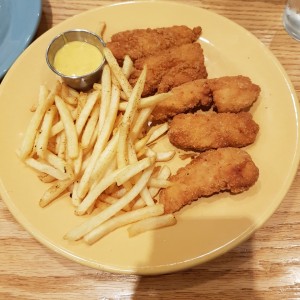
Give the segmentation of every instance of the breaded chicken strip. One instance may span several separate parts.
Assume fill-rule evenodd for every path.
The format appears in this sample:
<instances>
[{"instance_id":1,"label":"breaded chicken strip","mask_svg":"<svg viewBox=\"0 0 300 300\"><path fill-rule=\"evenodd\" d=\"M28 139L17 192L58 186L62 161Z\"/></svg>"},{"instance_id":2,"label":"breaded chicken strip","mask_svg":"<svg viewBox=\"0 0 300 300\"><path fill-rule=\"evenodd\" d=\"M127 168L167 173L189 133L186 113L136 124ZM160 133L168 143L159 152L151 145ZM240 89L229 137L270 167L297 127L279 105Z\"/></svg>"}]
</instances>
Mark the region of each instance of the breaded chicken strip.
<instances>
[{"instance_id":1,"label":"breaded chicken strip","mask_svg":"<svg viewBox=\"0 0 300 300\"><path fill-rule=\"evenodd\" d=\"M201 109L207 110L212 104L216 107L219 112L238 112L248 110L253 103L257 100L260 90L259 86L252 84L250 78L238 75L240 76L220 77L222 78L195 80L181 85L172 89L173 95L158 104L152 113L154 122L163 122L173 117L178 114Z\"/></svg>"},{"instance_id":2,"label":"breaded chicken strip","mask_svg":"<svg viewBox=\"0 0 300 300\"><path fill-rule=\"evenodd\" d=\"M170 213L178 211L184 206L201 197L209 196L219 192L228 191L235 194L248 190L257 181L259 174L259 170L256 166L247 152L238 148L222 148L217 150L212 150L201 153L186 166L178 170L176 175L171 176L169 180L175 184L165 189L160 192L159 202L164 204L165 213Z\"/></svg>"},{"instance_id":3,"label":"breaded chicken strip","mask_svg":"<svg viewBox=\"0 0 300 300\"><path fill-rule=\"evenodd\" d=\"M156 54L163 50L184 44L192 43L198 39L202 31L201 27L196 27L191 29L186 26L174 26L170 27L153 29L139 29L123 31L113 35L110 42L107 43L107 47L112 51L117 60L122 61L125 55L128 54L132 60L151 55Z\"/></svg>"},{"instance_id":4,"label":"breaded chicken strip","mask_svg":"<svg viewBox=\"0 0 300 300\"><path fill-rule=\"evenodd\" d=\"M203 51L199 43L190 43L174 47L161 51L154 55L149 56L136 60L134 64L135 70L130 77L129 82L134 85L144 66L147 65L147 76L143 94L143 96L147 96L155 94L157 92L161 93L170 91L174 87L178 86L186 82L207 77L207 73L204 61Z\"/></svg>"},{"instance_id":5,"label":"breaded chicken strip","mask_svg":"<svg viewBox=\"0 0 300 300\"><path fill-rule=\"evenodd\" d=\"M157 104L152 113L152 121L156 123L163 122L176 115L181 113L185 113L194 109L203 108L207 108L211 106L212 102L211 93L208 85L205 79L199 79L194 81L188 82L176 87L171 90L172 94L171 96L161 102Z\"/></svg>"},{"instance_id":6,"label":"breaded chicken strip","mask_svg":"<svg viewBox=\"0 0 300 300\"><path fill-rule=\"evenodd\" d=\"M207 112L198 112L194 114L180 114L174 117L170 124L168 135L170 142L175 146L182 149L187 149L199 151L224 147L242 147L250 144L255 141L259 128L258 124L252 119L252 115L248 112L232 113L218 113L211 111Z\"/></svg>"},{"instance_id":7,"label":"breaded chicken strip","mask_svg":"<svg viewBox=\"0 0 300 300\"><path fill-rule=\"evenodd\" d=\"M251 80L247 77L239 75L240 76L227 76L208 80L208 84L212 92L214 104L218 112L238 112L243 111L249 109L252 105L257 99L260 93L260 87L257 85L251 82Z\"/></svg>"}]
</instances>

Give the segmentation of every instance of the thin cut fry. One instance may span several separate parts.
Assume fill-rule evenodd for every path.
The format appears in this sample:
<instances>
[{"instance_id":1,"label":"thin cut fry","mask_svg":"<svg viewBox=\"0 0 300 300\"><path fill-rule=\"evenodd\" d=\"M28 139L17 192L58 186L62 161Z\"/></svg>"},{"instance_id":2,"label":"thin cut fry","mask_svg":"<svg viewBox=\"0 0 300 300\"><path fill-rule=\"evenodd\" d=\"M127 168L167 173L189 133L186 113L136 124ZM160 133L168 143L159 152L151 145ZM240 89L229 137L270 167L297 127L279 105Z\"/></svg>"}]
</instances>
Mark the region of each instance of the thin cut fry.
<instances>
[{"instance_id":1,"label":"thin cut fry","mask_svg":"<svg viewBox=\"0 0 300 300\"><path fill-rule=\"evenodd\" d=\"M100 22L99 23L97 27L96 32L100 37L103 37L104 32L106 28L106 23L102 21Z\"/></svg>"},{"instance_id":2,"label":"thin cut fry","mask_svg":"<svg viewBox=\"0 0 300 300\"><path fill-rule=\"evenodd\" d=\"M67 151L70 158L76 158L78 155L79 151L78 142L78 138L76 130L71 114L66 106L64 102L59 96L55 96L55 103L59 112L62 121L64 125L67 141Z\"/></svg>"},{"instance_id":3,"label":"thin cut fry","mask_svg":"<svg viewBox=\"0 0 300 300\"><path fill-rule=\"evenodd\" d=\"M119 89L114 86L112 88L112 96L110 108L110 113L102 129L100 134L98 136L96 143L94 147L93 152L88 165L80 181L78 189L78 195L82 200L87 193L89 180L94 168L98 158L104 149L111 134L113 129L114 124L117 114L120 97Z\"/></svg>"},{"instance_id":4,"label":"thin cut fry","mask_svg":"<svg viewBox=\"0 0 300 300\"><path fill-rule=\"evenodd\" d=\"M119 66L117 61L109 48L105 47L103 50L104 55L112 71L119 82L128 99L129 99L130 96L132 92L132 88L122 70Z\"/></svg>"},{"instance_id":5,"label":"thin cut fry","mask_svg":"<svg viewBox=\"0 0 300 300\"><path fill-rule=\"evenodd\" d=\"M120 170L116 170L109 175L104 178L97 184L91 189L90 189L88 193L77 208L75 212L77 215L81 215L85 214L91 205L93 205L99 195L112 184L115 182L115 177L122 171ZM79 193L79 191L76 192Z\"/></svg>"},{"instance_id":6,"label":"thin cut fry","mask_svg":"<svg viewBox=\"0 0 300 300\"><path fill-rule=\"evenodd\" d=\"M128 229L129 236L132 237L144 232L147 231L164 227L171 226L176 224L176 219L174 215L172 214L165 214L167 215L158 216L145 219L137 222L131 225Z\"/></svg>"},{"instance_id":7,"label":"thin cut fry","mask_svg":"<svg viewBox=\"0 0 300 300\"><path fill-rule=\"evenodd\" d=\"M46 151L50 135L50 132L55 115L57 111L56 107L53 104L47 111L45 114L39 133L37 140L36 147L36 151L38 155L42 158L44 158L45 151Z\"/></svg>"},{"instance_id":8,"label":"thin cut fry","mask_svg":"<svg viewBox=\"0 0 300 300\"><path fill-rule=\"evenodd\" d=\"M169 167L165 166L163 166L160 170L158 174L156 179L161 180L159 179L164 180L168 179L171 173L171 171ZM133 210L136 209L143 207L146 205L145 200L144 202L143 198L139 198L135 203L132 208ZM156 196L160 189L161 188L153 187L149 187L149 191L152 197L152 198ZM152 180L150 179L149 178L148 184L149 186L149 182Z\"/></svg>"},{"instance_id":9,"label":"thin cut fry","mask_svg":"<svg viewBox=\"0 0 300 300\"><path fill-rule=\"evenodd\" d=\"M164 209L163 205L159 204L149 207L141 208L141 209L125 213L121 215L112 218L100 225L89 233L84 236L84 240L90 245L94 243L102 237L118 228L137 221L155 216L163 215Z\"/></svg>"},{"instance_id":10,"label":"thin cut fry","mask_svg":"<svg viewBox=\"0 0 300 300\"><path fill-rule=\"evenodd\" d=\"M29 166L39 171L47 174L52 176L57 179L62 180L64 180L68 178L68 176L64 173L49 165L43 162L41 162L33 158L28 158L23 162Z\"/></svg>"},{"instance_id":11,"label":"thin cut fry","mask_svg":"<svg viewBox=\"0 0 300 300\"><path fill-rule=\"evenodd\" d=\"M119 136L118 131L112 138L107 145L107 146L102 153L98 159L94 168L93 173L91 177L92 182L96 182L102 178L108 167L112 162L116 155L118 139Z\"/></svg>"},{"instance_id":12,"label":"thin cut fry","mask_svg":"<svg viewBox=\"0 0 300 300\"><path fill-rule=\"evenodd\" d=\"M158 94L144 98L141 98L138 105L138 109L141 109L154 106L155 105L166 99L172 95L171 91L167 93L164 93ZM120 103L119 108L120 111L125 111L128 104L126 101Z\"/></svg>"},{"instance_id":13,"label":"thin cut fry","mask_svg":"<svg viewBox=\"0 0 300 300\"><path fill-rule=\"evenodd\" d=\"M142 109L141 109L136 119L132 129L131 132L131 138L133 142L138 138L143 128L149 119L150 116L154 108L154 106L146 108Z\"/></svg>"},{"instance_id":14,"label":"thin cut fry","mask_svg":"<svg viewBox=\"0 0 300 300\"><path fill-rule=\"evenodd\" d=\"M67 175L67 177L72 178L74 177L74 173L72 167L72 165L68 164L65 160L49 151L50 150L46 150L45 153L44 157L45 161L52 165L53 167L57 169L63 173Z\"/></svg>"},{"instance_id":15,"label":"thin cut fry","mask_svg":"<svg viewBox=\"0 0 300 300\"><path fill-rule=\"evenodd\" d=\"M132 59L128 56L130 55L125 55L123 62L122 69L122 71L127 79L129 78L134 68L134 67Z\"/></svg>"},{"instance_id":16,"label":"thin cut fry","mask_svg":"<svg viewBox=\"0 0 300 300\"><path fill-rule=\"evenodd\" d=\"M159 189L161 188L165 188L170 187L173 183L171 181L162 179L155 178L151 178L148 183L149 188L150 187L159 188Z\"/></svg>"},{"instance_id":17,"label":"thin cut fry","mask_svg":"<svg viewBox=\"0 0 300 300\"><path fill-rule=\"evenodd\" d=\"M94 91L88 95L87 100L85 105L81 111L79 116L77 120L76 121L76 127L77 135L79 136L81 133L88 119L92 110L96 103L99 98L99 91Z\"/></svg>"},{"instance_id":18,"label":"thin cut fry","mask_svg":"<svg viewBox=\"0 0 300 300\"><path fill-rule=\"evenodd\" d=\"M36 111L35 111L33 116L31 119L24 136L23 142L21 146L20 153L20 158L23 160L31 153L35 140L36 135L41 122L45 113L53 103L54 101L55 92L51 92L49 95L45 86L41 86L40 88L39 101Z\"/></svg>"},{"instance_id":19,"label":"thin cut fry","mask_svg":"<svg viewBox=\"0 0 300 300\"><path fill-rule=\"evenodd\" d=\"M45 207L47 205L55 199L67 189L75 180L75 178L71 178L73 179L69 179L61 181L56 181L44 194L40 200L39 204L41 207Z\"/></svg>"},{"instance_id":20,"label":"thin cut fry","mask_svg":"<svg viewBox=\"0 0 300 300\"><path fill-rule=\"evenodd\" d=\"M148 169L143 172L140 178L128 193L124 196L117 202L98 214L71 230L66 234L64 238L70 240L78 240L95 228L107 220L121 210L135 198L146 185L152 173L152 170Z\"/></svg>"},{"instance_id":21,"label":"thin cut fry","mask_svg":"<svg viewBox=\"0 0 300 300\"><path fill-rule=\"evenodd\" d=\"M122 185L123 183L127 181L131 178L150 166L153 163L150 158L147 157L133 164L129 165L128 165L122 169L122 170L116 177L116 181L118 186Z\"/></svg>"},{"instance_id":22,"label":"thin cut fry","mask_svg":"<svg viewBox=\"0 0 300 300\"><path fill-rule=\"evenodd\" d=\"M117 157L118 167L124 167L128 163L126 155L127 151L127 139L130 127L135 115L142 92L144 88L145 80L146 80L147 68L145 67L141 73L135 85L128 101L128 104L124 113L120 127L120 135L118 147L117 152Z\"/></svg>"},{"instance_id":23,"label":"thin cut fry","mask_svg":"<svg viewBox=\"0 0 300 300\"><path fill-rule=\"evenodd\" d=\"M39 176L38 174L38 178L43 182L46 183L50 183L56 180L55 178L47 174L43 173L42 172Z\"/></svg>"},{"instance_id":24,"label":"thin cut fry","mask_svg":"<svg viewBox=\"0 0 300 300\"><path fill-rule=\"evenodd\" d=\"M94 107L92 111L89 119L87 122L82 134L81 139L81 145L83 149L89 148L88 147L89 145L92 140L92 137L95 129L98 123L99 113L99 108L100 106L98 102L97 102Z\"/></svg>"},{"instance_id":25,"label":"thin cut fry","mask_svg":"<svg viewBox=\"0 0 300 300\"><path fill-rule=\"evenodd\" d=\"M147 143L148 144L152 143L154 141L164 134L164 133L168 131L169 127L168 123L164 123L164 124L158 126L157 128L152 134Z\"/></svg>"},{"instance_id":26,"label":"thin cut fry","mask_svg":"<svg viewBox=\"0 0 300 300\"><path fill-rule=\"evenodd\" d=\"M99 117L99 132L101 131L104 124L106 120L107 113L109 112L109 108L111 99L111 92L112 94L111 85L111 74L110 69L108 65L105 65L103 69L101 80L101 84L102 88L101 93L101 103Z\"/></svg>"}]
</instances>

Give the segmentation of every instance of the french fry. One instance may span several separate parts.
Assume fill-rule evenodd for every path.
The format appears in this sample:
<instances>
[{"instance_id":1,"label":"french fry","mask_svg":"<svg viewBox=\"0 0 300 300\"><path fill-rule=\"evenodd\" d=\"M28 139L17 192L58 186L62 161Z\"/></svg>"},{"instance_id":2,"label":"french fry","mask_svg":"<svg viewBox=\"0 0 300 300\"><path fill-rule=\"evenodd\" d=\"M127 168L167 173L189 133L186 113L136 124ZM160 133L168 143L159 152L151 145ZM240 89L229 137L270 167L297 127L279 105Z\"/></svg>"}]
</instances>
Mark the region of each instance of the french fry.
<instances>
[{"instance_id":1,"label":"french fry","mask_svg":"<svg viewBox=\"0 0 300 300\"><path fill-rule=\"evenodd\" d=\"M38 177L42 182L46 183L50 183L56 180L55 178L47 174L43 173L42 173L38 175Z\"/></svg>"},{"instance_id":2,"label":"french fry","mask_svg":"<svg viewBox=\"0 0 300 300\"><path fill-rule=\"evenodd\" d=\"M158 94L144 98L141 98L138 105L138 109L141 109L155 106L156 104L161 102L171 96L173 94L170 92L167 93L164 93ZM128 104L126 101L120 103L119 108L120 111L125 111Z\"/></svg>"},{"instance_id":3,"label":"french fry","mask_svg":"<svg viewBox=\"0 0 300 300\"><path fill-rule=\"evenodd\" d=\"M128 229L129 236L132 237L144 232L164 227L175 225L177 221L176 220L175 216L172 214L168 214L164 215L148 218L137 222L131 225Z\"/></svg>"},{"instance_id":4,"label":"french fry","mask_svg":"<svg viewBox=\"0 0 300 300\"><path fill-rule=\"evenodd\" d=\"M44 153L44 157L45 161L52 165L55 168L63 173L67 175L67 177L72 178L74 177L74 173L72 167L72 165L68 164L65 160L49 151L50 150L46 150Z\"/></svg>"},{"instance_id":5,"label":"french fry","mask_svg":"<svg viewBox=\"0 0 300 300\"><path fill-rule=\"evenodd\" d=\"M33 158L28 158L24 160L25 164L40 172L45 173L59 180L63 180L68 179L68 176L64 173L57 169L52 166L49 165L44 162L39 161Z\"/></svg>"},{"instance_id":6,"label":"french fry","mask_svg":"<svg viewBox=\"0 0 300 300\"><path fill-rule=\"evenodd\" d=\"M73 187L71 195L71 201L74 207L77 207L80 203L81 201L77 194L78 185L78 181L76 180L75 182L74 180Z\"/></svg>"},{"instance_id":7,"label":"french fry","mask_svg":"<svg viewBox=\"0 0 300 300\"><path fill-rule=\"evenodd\" d=\"M127 146L127 139L130 127L137 109L138 103L140 99L144 86L146 78L147 71L146 66L141 73L133 89L129 99L128 104L124 113L120 127L120 135L118 147L117 151L117 155L118 167L124 167L128 163L126 158Z\"/></svg>"},{"instance_id":8,"label":"french fry","mask_svg":"<svg viewBox=\"0 0 300 300\"><path fill-rule=\"evenodd\" d=\"M67 141L66 140L66 136L65 131L62 131L57 137L57 148L56 152L59 158L65 158L66 149L66 145Z\"/></svg>"},{"instance_id":9,"label":"french fry","mask_svg":"<svg viewBox=\"0 0 300 300\"><path fill-rule=\"evenodd\" d=\"M117 132L108 143L107 146L101 154L96 163L91 177L92 182L96 182L100 180L103 176L107 170L108 166L112 164L112 160L115 158L117 149L117 145L119 136L118 132Z\"/></svg>"},{"instance_id":10,"label":"french fry","mask_svg":"<svg viewBox=\"0 0 300 300\"><path fill-rule=\"evenodd\" d=\"M135 85L129 98L125 112L123 116L123 118L122 122L125 123L129 122L131 126L131 124L134 118L136 111L138 107L139 103L144 87L146 79L147 71L147 67L145 66L142 71Z\"/></svg>"},{"instance_id":11,"label":"french fry","mask_svg":"<svg viewBox=\"0 0 300 300\"><path fill-rule=\"evenodd\" d=\"M109 48L105 47L103 50L104 55L113 73L117 79L126 95L126 96L129 100L129 98L132 92L132 88L122 70L119 66L117 61Z\"/></svg>"},{"instance_id":12,"label":"french fry","mask_svg":"<svg viewBox=\"0 0 300 300\"><path fill-rule=\"evenodd\" d=\"M98 198L99 201L105 203L109 205L116 203L116 202L120 199L106 194L102 193Z\"/></svg>"},{"instance_id":13,"label":"french fry","mask_svg":"<svg viewBox=\"0 0 300 300\"><path fill-rule=\"evenodd\" d=\"M92 152L94 146L97 140L99 132L98 129L98 121L95 126L91 137L88 144L84 144L84 149L82 145L83 150L83 154L85 155L91 152Z\"/></svg>"},{"instance_id":14,"label":"french fry","mask_svg":"<svg viewBox=\"0 0 300 300\"><path fill-rule=\"evenodd\" d=\"M163 166L160 170L158 174L156 179L160 180L164 180L168 179L171 173L171 171L169 167L165 166ZM143 198L139 198L135 203L132 208L133 210L136 209L143 207L146 205L145 200L144 202ZM159 192L160 188L156 187L149 187L149 191L152 198L154 198L157 194ZM148 186L151 179L151 177L148 182Z\"/></svg>"},{"instance_id":15,"label":"french fry","mask_svg":"<svg viewBox=\"0 0 300 300\"><path fill-rule=\"evenodd\" d=\"M66 190L75 180L75 178L70 179L57 181L46 191L40 200L39 205L42 207L44 207L50 203L54 200Z\"/></svg>"},{"instance_id":16,"label":"french fry","mask_svg":"<svg viewBox=\"0 0 300 300\"><path fill-rule=\"evenodd\" d=\"M147 168L153 163L150 158L147 157L130 165L125 166L121 171L116 177L116 182L118 186L122 185L123 184L142 171Z\"/></svg>"},{"instance_id":17,"label":"french fry","mask_svg":"<svg viewBox=\"0 0 300 300\"><path fill-rule=\"evenodd\" d=\"M140 178L128 193L122 197L119 201L113 204L105 210L87 220L71 230L64 236L65 239L70 240L78 240L98 226L107 220L121 210L135 198L146 185L152 173L152 169L146 169L143 173Z\"/></svg>"},{"instance_id":18,"label":"french fry","mask_svg":"<svg viewBox=\"0 0 300 300\"><path fill-rule=\"evenodd\" d=\"M75 126L73 122L73 119L70 112L69 111L64 102L59 96L55 96L55 103L59 112L62 121L64 125L67 141L67 152L70 158L76 158L78 155L79 151L78 142L78 138Z\"/></svg>"},{"instance_id":19,"label":"french fry","mask_svg":"<svg viewBox=\"0 0 300 300\"><path fill-rule=\"evenodd\" d=\"M141 209L125 213L114 217L105 222L84 236L84 241L91 245L100 239L104 236L120 227L148 218L161 215L164 213L164 208L162 204L158 204L150 207L141 208Z\"/></svg>"},{"instance_id":20,"label":"french fry","mask_svg":"<svg viewBox=\"0 0 300 300\"><path fill-rule=\"evenodd\" d=\"M92 137L98 123L99 113L99 108L100 106L98 102L97 102L94 107L83 131L81 138L81 145L83 149L89 148L88 147L92 140Z\"/></svg>"},{"instance_id":21,"label":"french fry","mask_svg":"<svg viewBox=\"0 0 300 300\"><path fill-rule=\"evenodd\" d=\"M120 168L125 167L128 163L127 144L127 139L129 131L129 126L130 126L128 122L126 123L121 122L120 126L119 127L119 138L117 148L117 160L118 168Z\"/></svg>"},{"instance_id":22,"label":"french fry","mask_svg":"<svg viewBox=\"0 0 300 300\"><path fill-rule=\"evenodd\" d=\"M147 133L147 134L142 137L144 138L140 138L142 139L136 141L134 145L135 151L138 152L142 150L149 142L149 140L154 132L155 132L156 128L157 127L151 127Z\"/></svg>"},{"instance_id":23,"label":"french fry","mask_svg":"<svg viewBox=\"0 0 300 300\"><path fill-rule=\"evenodd\" d=\"M102 152L105 147L108 140L112 132L117 114L120 97L119 89L113 86L112 91L112 98L110 108L110 113L108 116L107 120L102 129L100 134L98 136L96 143L94 147L93 152L88 165L80 181L78 189L78 194L81 199L83 199L87 192L89 180L94 168L98 158Z\"/></svg>"},{"instance_id":24,"label":"french fry","mask_svg":"<svg viewBox=\"0 0 300 300\"><path fill-rule=\"evenodd\" d=\"M106 28L106 23L102 21L100 21L97 27L96 32L100 37L103 37L104 32Z\"/></svg>"},{"instance_id":25,"label":"french fry","mask_svg":"<svg viewBox=\"0 0 300 300\"><path fill-rule=\"evenodd\" d=\"M117 170L113 172L108 176L107 176L101 180L91 189L89 191L85 198L82 201L75 211L76 216L77 215L82 215L86 213L90 206L92 206L96 200L99 195L103 192L112 184L115 182L115 178L121 170ZM78 190L80 186L81 185L79 185ZM76 192L79 193L79 191Z\"/></svg>"},{"instance_id":26,"label":"french fry","mask_svg":"<svg viewBox=\"0 0 300 300\"><path fill-rule=\"evenodd\" d=\"M101 78L101 87L102 85L101 94L101 103L99 117L99 131L100 133L105 122L107 114L109 109L111 98L111 92L112 94L111 85L111 74L109 66L106 64L103 69L102 75Z\"/></svg>"},{"instance_id":27,"label":"french fry","mask_svg":"<svg viewBox=\"0 0 300 300\"><path fill-rule=\"evenodd\" d=\"M61 90L60 95L63 100L67 103L73 106L76 106L78 102L78 98L79 94L77 91L68 86L63 82L61 85Z\"/></svg>"},{"instance_id":28,"label":"french fry","mask_svg":"<svg viewBox=\"0 0 300 300\"><path fill-rule=\"evenodd\" d=\"M175 150L171 150L169 151L161 152L157 152L156 155L156 161L159 162L166 162L170 160L174 157L176 153Z\"/></svg>"},{"instance_id":29,"label":"french fry","mask_svg":"<svg viewBox=\"0 0 300 300\"><path fill-rule=\"evenodd\" d=\"M171 181L162 179L155 178L151 178L148 183L148 187L152 187L160 189L163 188L167 188L171 186L172 186L173 183Z\"/></svg>"},{"instance_id":30,"label":"french fry","mask_svg":"<svg viewBox=\"0 0 300 300\"><path fill-rule=\"evenodd\" d=\"M53 120L57 111L56 107L53 104L47 111L42 122L41 129L40 127L38 138L37 137L36 149L37 155L44 159L44 155L47 148L48 142L50 136L50 132L52 125Z\"/></svg>"},{"instance_id":31,"label":"french fry","mask_svg":"<svg viewBox=\"0 0 300 300\"><path fill-rule=\"evenodd\" d=\"M165 133L168 131L169 127L168 123L164 123L164 124L158 126L151 135L151 136L148 141L147 144L149 144L156 140L160 137Z\"/></svg>"},{"instance_id":32,"label":"french fry","mask_svg":"<svg viewBox=\"0 0 300 300\"><path fill-rule=\"evenodd\" d=\"M92 110L96 103L99 98L99 91L94 91L88 95L87 100L85 105L82 109L77 120L76 121L76 128L77 134L79 137L89 117Z\"/></svg>"},{"instance_id":33,"label":"french fry","mask_svg":"<svg viewBox=\"0 0 300 300\"><path fill-rule=\"evenodd\" d=\"M143 128L149 119L150 116L154 108L154 106L146 108L142 109L141 109L136 119L130 134L131 136L132 141L134 142L139 136L140 135Z\"/></svg>"},{"instance_id":34,"label":"french fry","mask_svg":"<svg viewBox=\"0 0 300 300\"><path fill-rule=\"evenodd\" d=\"M134 147L131 140L129 138L128 145L128 153L130 164L133 164L138 162L137 156L135 152ZM154 205L154 201L147 187L145 187L141 192L140 194L145 203L149 206L150 206ZM138 176L136 176L132 179L136 181L138 178ZM155 162L154 158L152 161L154 163ZM156 155L154 153L153 157ZM153 168L154 168L154 164L153 163Z\"/></svg>"},{"instance_id":35,"label":"french fry","mask_svg":"<svg viewBox=\"0 0 300 300\"><path fill-rule=\"evenodd\" d=\"M152 197L150 192L146 186L141 192L140 195L143 200L147 206L151 206L155 205L155 203Z\"/></svg>"},{"instance_id":36,"label":"french fry","mask_svg":"<svg viewBox=\"0 0 300 300\"><path fill-rule=\"evenodd\" d=\"M52 129L51 127L50 137L52 137L56 135L62 131L64 130L64 126L62 121L61 120L59 121L53 125ZM71 114L74 121L78 116L78 111L79 110L75 109L71 111Z\"/></svg>"},{"instance_id":37,"label":"french fry","mask_svg":"<svg viewBox=\"0 0 300 300\"><path fill-rule=\"evenodd\" d=\"M129 55L125 55L123 62L122 69L122 71L126 78L128 79L132 73L133 69L134 69L134 65L132 60Z\"/></svg>"},{"instance_id":38,"label":"french fry","mask_svg":"<svg viewBox=\"0 0 300 300\"><path fill-rule=\"evenodd\" d=\"M75 158L77 159L72 160L73 170L74 168L74 174L77 175L81 172L82 168L83 158L83 151L81 145L79 145L79 152L77 157Z\"/></svg>"},{"instance_id":39,"label":"french fry","mask_svg":"<svg viewBox=\"0 0 300 300\"><path fill-rule=\"evenodd\" d=\"M93 89L96 90L100 91L101 92L102 91L102 87L100 83L94 83L93 85Z\"/></svg>"},{"instance_id":40,"label":"french fry","mask_svg":"<svg viewBox=\"0 0 300 300\"><path fill-rule=\"evenodd\" d=\"M169 167L165 165L165 166L162 167L159 172L156 179L161 180L167 180L171 174L171 171ZM152 197L153 197L157 194L160 189L161 188L154 187L150 187L149 190Z\"/></svg>"},{"instance_id":41,"label":"french fry","mask_svg":"<svg viewBox=\"0 0 300 300\"><path fill-rule=\"evenodd\" d=\"M20 151L20 155L19 153L21 160L25 160L32 151L35 140L38 130L38 129L46 111L50 108L54 101L55 92L51 92L49 95L47 89L45 86L41 86L40 89L38 106L37 107L32 118L31 119L24 136L22 145L21 146Z\"/></svg>"}]
</instances>

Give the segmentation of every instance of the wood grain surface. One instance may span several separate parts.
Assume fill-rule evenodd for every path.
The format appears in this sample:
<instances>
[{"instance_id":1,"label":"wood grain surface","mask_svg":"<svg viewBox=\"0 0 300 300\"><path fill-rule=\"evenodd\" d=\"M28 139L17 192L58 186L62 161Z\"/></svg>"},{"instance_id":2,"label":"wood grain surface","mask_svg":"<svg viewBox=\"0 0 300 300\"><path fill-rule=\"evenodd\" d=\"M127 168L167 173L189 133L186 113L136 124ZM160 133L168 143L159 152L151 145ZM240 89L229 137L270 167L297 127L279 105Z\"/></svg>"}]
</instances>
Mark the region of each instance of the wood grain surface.
<instances>
[{"instance_id":1,"label":"wood grain surface","mask_svg":"<svg viewBox=\"0 0 300 300\"><path fill-rule=\"evenodd\" d=\"M178 299L300 299L300 170L299 168L294 182L279 208L263 227L254 234L250 239L228 253L212 261L189 270L173 274L148 277L129 275L118 275L99 271L75 263L49 250L38 242L17 223L2 201L0 201L0 299ZM201 0L203 1L187 0L181 2L211 10L232 20L250 31L272 51L286 70L300 98L300 43L292 39L283 28L282 17L285 1L281 0ZM118 2L119 1L83 0L44 0L41 22L37 33L37 37L53 26L72 16L93 8Z\"/></svg>"}]
</instances>

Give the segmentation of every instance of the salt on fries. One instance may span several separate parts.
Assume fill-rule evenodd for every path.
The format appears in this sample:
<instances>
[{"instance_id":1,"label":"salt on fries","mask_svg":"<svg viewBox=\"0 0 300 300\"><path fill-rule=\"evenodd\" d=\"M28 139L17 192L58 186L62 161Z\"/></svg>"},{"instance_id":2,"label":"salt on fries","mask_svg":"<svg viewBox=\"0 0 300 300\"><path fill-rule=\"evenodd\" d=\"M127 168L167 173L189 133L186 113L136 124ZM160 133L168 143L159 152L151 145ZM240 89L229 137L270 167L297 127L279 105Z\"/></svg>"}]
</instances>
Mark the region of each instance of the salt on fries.
<instances>
[{"instance_id":1,"label":"salt on fries","mask_svg":"<svg viewBox=\"0 0 300 300\"><path fill-rule=\"evenodd\" d=\"M117 228L128 225L129 237L148 230L172 225L176 223L174 215L164 215L164 206L154 200L160 189L170 186L170 169L165 165L159 167L158 163L167 161L173 158L175 151L155 152L150 146L168 131L168 123L153 127L149 126L150 115L156 104L170 96L170 93L164 93L141 99L147 73L146 65L135 85L130 86L128 79L133 69L133 61L126 55L121 69L111 51L106 47L103 52L107 62L103 70L100 82L95 84L89 92L77 92L58 80L54 89L49 91L45 86L41 86L38 101L33 110L33 115L26 132L18 155L24 163L37 171L39 179L49 185L41 197L39 204L44 207L63 195L69 194L70 200L74 207L74 213L79 216L92 213L85 221L65 234L64 238L70 240L82 239L90 245ZM103 33L104 24L100 23L99 30Z\"/></svg>"}]
</instances>

